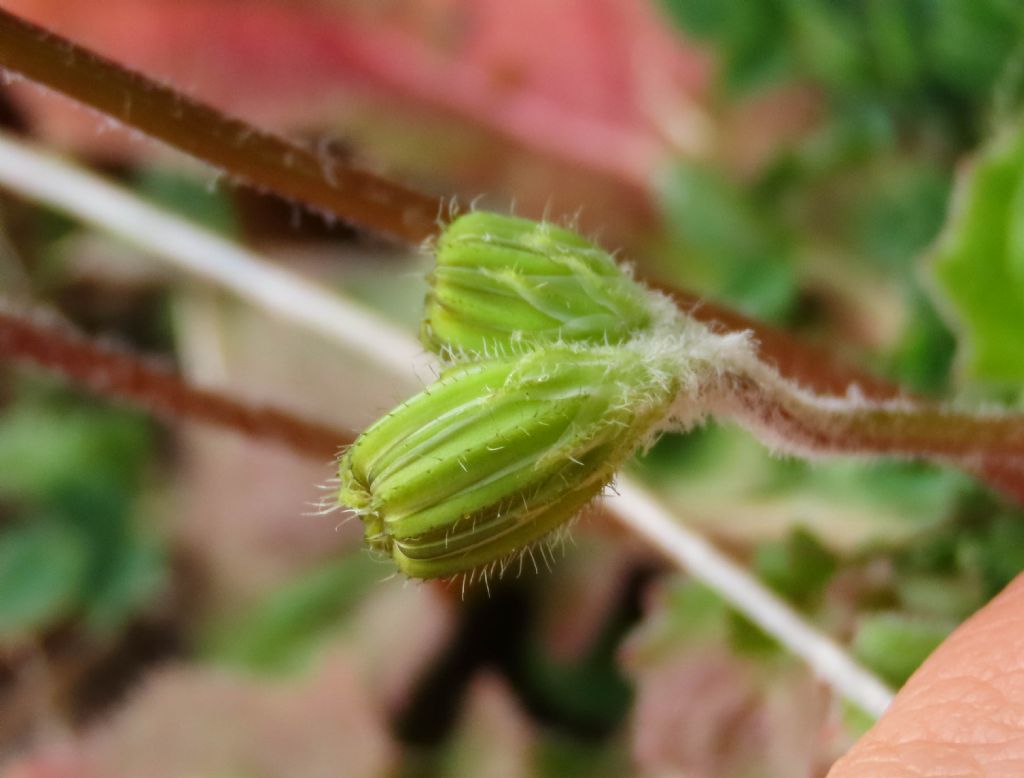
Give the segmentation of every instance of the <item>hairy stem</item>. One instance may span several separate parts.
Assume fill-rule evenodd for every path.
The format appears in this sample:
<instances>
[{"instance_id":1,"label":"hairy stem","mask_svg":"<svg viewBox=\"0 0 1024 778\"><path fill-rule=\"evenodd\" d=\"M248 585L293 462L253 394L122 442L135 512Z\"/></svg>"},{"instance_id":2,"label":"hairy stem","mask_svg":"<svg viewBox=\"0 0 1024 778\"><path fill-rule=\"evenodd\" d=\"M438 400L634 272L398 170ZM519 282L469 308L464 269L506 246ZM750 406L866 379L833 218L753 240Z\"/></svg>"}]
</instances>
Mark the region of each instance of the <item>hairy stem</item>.
<instances>
[{"instance_id":1,"label":"hairy stem","mask_svg":"<svg viewBox=\"0 0 1024 778\"><path fill-rule=\"evenodd\" d=\"M0 304L0 356L40 368L81 385L103 396L123 399L155 414L216 424L247 436L278 442L299 453L321 459L333 459L340 447L353 439L351 434L304 420L286 412L266 407L254 407L220 393L191 386L171 371L119 350L93 343L41 313L20 311Z\"/></svg>"},{"instance_id":2,"label":"hairy stem","mask_svg":"<svg viewBox=\"0 0 1024 778\"><path fill-rule=\"evenodd\" d=\"M0 9L0 67L24 76L76 100L89 107L206 162L250 184L290 198L364 228L407 242L418 243L435 233L440 212L439 200L333 158L325 158L313 151L224 114L215 109Z\"/></svg>"},{"instance_id":3,"label":"hairy stem","mask_svg":"<svg viewBox=\"0 0 1024 778\"><path fill-rule=\"evenodd\" d=\"M715 414L732 417L759 435L771 447L804 456L845 454L926 459L956 466L992 480L998 488L1019 496L1024 476L1024 415L1005 413L972 413L908 399L875 401L864 398L820 397L807 392L779 377L773 370L760 367L730 373L717 384L721 391L712 399Z\"/></svg>"},{"instance_id":4,"label":"hairy stem","mask_svg":"<svg viewBox=\"0 0 1024 778\"><path fill-rule=\"evenodd\" d=\"M817 394L844 397L852 386L856 386L860 394L871 399L885 400L906 396L900 387L841 360L825 349L816 347L803 341L786 331L758 321L729 308L686 291L648 282L649 285L668 295L682 311L720 333L749 331L753 334L759 358L776 369L782 376Z\"/></svg>"}]
</instances>

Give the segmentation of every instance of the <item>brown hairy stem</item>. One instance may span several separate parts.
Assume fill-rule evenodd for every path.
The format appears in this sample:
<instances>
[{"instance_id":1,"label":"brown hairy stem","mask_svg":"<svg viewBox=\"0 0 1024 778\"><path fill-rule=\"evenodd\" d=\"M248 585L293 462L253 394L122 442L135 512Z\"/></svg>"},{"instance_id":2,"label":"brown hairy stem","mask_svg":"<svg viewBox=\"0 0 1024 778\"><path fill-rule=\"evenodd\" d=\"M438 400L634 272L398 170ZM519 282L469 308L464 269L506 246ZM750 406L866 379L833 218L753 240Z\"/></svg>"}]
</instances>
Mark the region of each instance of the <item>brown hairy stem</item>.
<instances>
[{"instance_id":1,"label":"brown hairy stem","mask_svg":"<svg viewBox=\"0 0 1024 778\"><path fill-rule=\"evenodd\" d=\"M322 212L333 214L352 224L407 242L417 244L436 232L440 209L438 198L426 195L333 158L329 159L278 136L256 128L129 69L0 9L0 67L24 76L76 100L112 118L210 164L250 184L293 199Z\"/></svg>"},{"instance_id":2,"label":"brown hairy stem","mask_svg":"<svg viewBox=\"0 0 1024 778\"><path fill-rule=\"evenodd\" d=\"M845 397L853 386L864 400L883 404L900 399L921 412L916 421L919 443L921 433L934 438L944 437L947 422L957 427L951 433L960 449L958 455L945 458L1017 503L1024 506L1024 459L1017 455L1008 457L993 449L973 456L966 455L971 448L986 447L995 439L1020 436L1024 417L991 415L981 417L947 411L923 401L904 391L900 386L847 363L825 350L806 343L784 330L759 322L733 310L684 291L665 286L654 286L674 300L681 310L719 332L749 331L753 334L759 360L777 370L780 376L800 388L825 397ZM815 449L816 453L871 453L882 455L927 456L927 451L891 450L893 433L901 434L909 424L909 416L904 412L889 420L897 423L885 440L878 437L880 417L863 429L849 420L840 423L832 429L829 451ZM775 434L809 435L812 430L795 427L798 420L792 411L785 413L780 413L774 418ZM875 445L888 440L890 451L866 451L856 448L866 442L861 436L875 436ZM836 433L845 427L854 434L844 439ZM904 449L912 441L903 438ZM972 420L979 420L980 428L973 425Z\"/></svg>"},{"instance_id":3,"label":"brown hairy stem","mask_svg":"<svg viewBox=\"0 0 1024 778\"><path fill-rule=\"evenodd\" d=\"M820 397L799 389L768 369L731 373L718 384L720 391L712 401L717 413L736 419L773 448L804 456L835 455L864 455L925 459L959 467L972 473L1019 502L1024 502L1024 414L966 412L914 400L875 400L859 397L852 399Z\"/></svg>"},{"instance_id":4,"label":"brown hairy stem","mask_svg":"<svg viewBox=\"0 0 1024 778\"><path fill-rule=\"evenodd\" d=\"M284 411L266 407L256 407L210 390L191 386L174 373L123 351L97 344L40 314L16 311L0 306L0 357L42 368L85 387L103 396L123 399L158 415L201 421L230 429L244 435L280 443L299 453L321 459L333 459L341 446L352 441L352 434L310 422Z\"/></svg>"},{"instance_id":5,"label":"brown hairy stem","mask_svg":"<svg viewBox=\"0 0 1024 778\"><path fill-rule=\"evenodd\" d=\"M906 396L901 387L845 362L828 351L805 342L785 330L757 321L738 312L692 293L665 285L646 283L669 296L680 309L717 332L738 332L749 331L753 334L759 358L776 369L781 375L807 389L826 396L845 396L854 385L863 396L877 400L887 400Z\"/></svg>"},{"instance_id":6,"label":"brown hairy stem","mask_svg":"<svg viewBox=\"0 0 1024 778\"><path fill-rule=\"evenodd\" d=\"M898 402L889 404L860 401L832 401L766 384L744 376L735 379L733 393L745 409L744 415L774 432L799 451L802 447L809 453L861 453L886 456L912 456L967 462L993 457L1014 460L1024 457L1024 415L983 415L960 412L928 404Z\"/></svg>"}]
</instances>

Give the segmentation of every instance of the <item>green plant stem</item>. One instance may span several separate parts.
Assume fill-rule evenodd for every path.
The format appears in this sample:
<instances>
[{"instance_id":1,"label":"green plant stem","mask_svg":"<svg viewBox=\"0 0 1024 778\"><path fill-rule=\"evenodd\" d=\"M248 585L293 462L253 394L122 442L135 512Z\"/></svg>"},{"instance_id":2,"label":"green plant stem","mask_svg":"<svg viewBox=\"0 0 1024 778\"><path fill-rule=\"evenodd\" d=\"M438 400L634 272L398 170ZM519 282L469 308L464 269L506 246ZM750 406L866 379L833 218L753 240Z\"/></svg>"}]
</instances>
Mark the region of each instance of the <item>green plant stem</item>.
<instances>
[{"instance_id":1,"label":"green plant stem","mask_svg":"<svg viewBox=\"0 0 1024 778\"><path fill-rule=\"evenodd\" d=\"M440 211L439 198L429 196L332 158L326 158L310 150L224 114L215 109L0 9L0 66L72 98L112 118L210 164L247 183L293 199L322 212L335 215L352 224L410 243L419 243L436 232Z\"/></svg>"},{"instance_id":2,"label":"green plant stem","mask_svg":"<svg viewBox=\"0 0 1024 778\"><path fill-rule=\"evenodd\" d=\"M301 454L325 460L335 457L340 447L352 441L352 434L299 418L287 412L267 407L255 407L217 392L190 386L173 372L125 352L91 342L45 314L7 307L0 302L0 356L40 368L81 385L102 396L125 400L155 414L212 423L244 435L280 443Z\"/></svg>"}]
</instances>

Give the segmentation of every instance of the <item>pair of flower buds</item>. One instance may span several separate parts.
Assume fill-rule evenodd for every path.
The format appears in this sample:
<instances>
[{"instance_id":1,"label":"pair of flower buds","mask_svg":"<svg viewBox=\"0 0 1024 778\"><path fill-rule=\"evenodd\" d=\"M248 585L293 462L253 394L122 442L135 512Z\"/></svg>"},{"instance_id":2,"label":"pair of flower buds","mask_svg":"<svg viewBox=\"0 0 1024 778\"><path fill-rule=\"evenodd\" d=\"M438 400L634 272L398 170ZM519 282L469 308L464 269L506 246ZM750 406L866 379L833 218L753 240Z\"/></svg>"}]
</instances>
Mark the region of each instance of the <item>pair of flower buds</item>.
<instances>
[{"instance_id":1,"label":"pair of flower buds","mask_svg":"<svg viewBox=\"0 0 1024 778\"><path fill-rule=\"evenodd\" d=\"M664 301L633 280L605 251L571 231L553 225L475 211L456 219L439 237L421 334L424 344L448 362L438 381L369 427L341 458L339 502L361 516L369 547L386 553L405 574L419 578L445 577L502 564L564 524L609 483L615 471L666 417L679 386L678 362L656 346L659 334L672 322Z\"/></svg>"}]
</instances>

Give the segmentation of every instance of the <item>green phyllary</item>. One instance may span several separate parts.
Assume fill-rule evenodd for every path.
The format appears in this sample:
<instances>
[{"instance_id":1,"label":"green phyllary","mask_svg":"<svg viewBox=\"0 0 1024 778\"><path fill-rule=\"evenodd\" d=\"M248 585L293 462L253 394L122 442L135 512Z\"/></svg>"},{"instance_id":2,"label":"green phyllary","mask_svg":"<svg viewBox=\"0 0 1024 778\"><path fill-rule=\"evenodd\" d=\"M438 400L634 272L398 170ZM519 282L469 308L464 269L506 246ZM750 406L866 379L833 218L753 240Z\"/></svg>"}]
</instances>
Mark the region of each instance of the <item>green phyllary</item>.
<instances>
[{"instance_id":1,"label":"green phyllary","mask_svg":"<svg viewBox=\"0 0 1024 778\"><path fill-rule=\"evenodd\" d=\"M563 525L607 485L615 471L666 415L678 388L672 360L646 348L627 345L592 347L548 346L523 355L482 360L449 368L438 381L366 430L341 459L339 500L362 518L368 545L389 555L403 572L414 577L443 577L494 565L505 566L531 544Z\"/></svg>"},{"instance_id":2,"label":"green phyllary","mask_svg":"<svg viewBox=\"0 0 1024 778\"><path fill-rule=\"evenodd\" d=\"M543 343L618 344L651 330L663 315L661 300L632 279L608 252L573 232L546 222L537 222L485 212L471 212L457 219L445 229L436 246L436 266L431 275L420 338L429 349L457 358L516 353Z\"/></svg>"}]
</instances>

